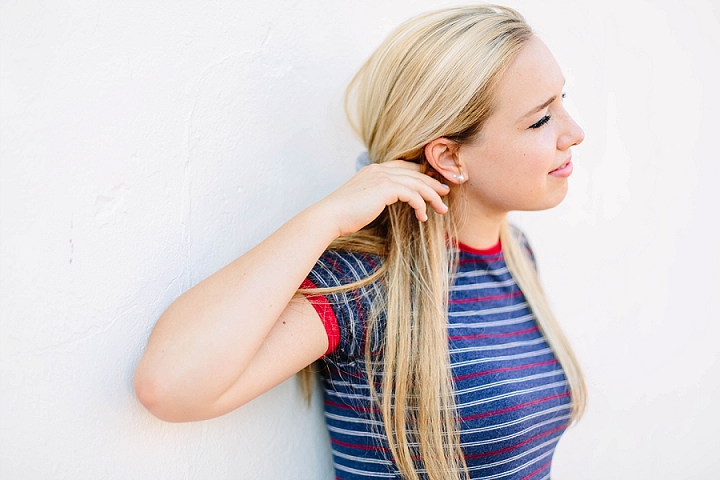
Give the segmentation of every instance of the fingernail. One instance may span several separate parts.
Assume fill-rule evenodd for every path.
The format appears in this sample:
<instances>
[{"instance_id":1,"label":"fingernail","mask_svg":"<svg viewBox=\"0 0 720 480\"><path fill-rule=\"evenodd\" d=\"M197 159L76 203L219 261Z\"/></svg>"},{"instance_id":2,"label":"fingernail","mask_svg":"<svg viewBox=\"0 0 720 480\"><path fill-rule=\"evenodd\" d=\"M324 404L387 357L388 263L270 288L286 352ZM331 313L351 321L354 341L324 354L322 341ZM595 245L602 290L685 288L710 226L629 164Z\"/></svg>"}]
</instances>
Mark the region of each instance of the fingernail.
<instances>
[{"instance_id":1,"label":"fingernail","mask_svg":"<svg viewBox=\"0 0 720 480\"><path fill-rule=\"evenodd\" d=\"M449 185L445 184L442 184L442 185L445 189L449 189L450 188Z\"/></svg>"}]
</instances>

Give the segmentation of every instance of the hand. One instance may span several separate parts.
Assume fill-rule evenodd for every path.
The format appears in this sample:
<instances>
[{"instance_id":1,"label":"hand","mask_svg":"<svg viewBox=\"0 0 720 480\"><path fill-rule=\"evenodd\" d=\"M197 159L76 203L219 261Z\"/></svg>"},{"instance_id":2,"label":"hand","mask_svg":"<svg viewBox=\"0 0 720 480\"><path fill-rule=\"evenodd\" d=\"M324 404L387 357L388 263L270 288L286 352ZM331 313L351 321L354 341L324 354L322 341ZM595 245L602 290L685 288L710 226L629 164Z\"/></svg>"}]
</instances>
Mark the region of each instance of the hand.
<instances>
[{"instance_id":1,"label":"hand","mask_svg":"<svg viewBox=\"0 0 720 480\"><path fill-rule=\"evenodd\" d=\"M417 164L400 160L378 164L372 164L363 168L346 183L316 205L326 209L330 219L336 223L338 228L338 237L349 235L361 229L381 214L385 207L400 201L408 203L414 210L416 218L421 221L427 221L426 202L439 214L447 213L448 208L442 201L441 196L447 195L450 191L448 186L421 172L421 167Z\"/></svg>"}]
</instances>

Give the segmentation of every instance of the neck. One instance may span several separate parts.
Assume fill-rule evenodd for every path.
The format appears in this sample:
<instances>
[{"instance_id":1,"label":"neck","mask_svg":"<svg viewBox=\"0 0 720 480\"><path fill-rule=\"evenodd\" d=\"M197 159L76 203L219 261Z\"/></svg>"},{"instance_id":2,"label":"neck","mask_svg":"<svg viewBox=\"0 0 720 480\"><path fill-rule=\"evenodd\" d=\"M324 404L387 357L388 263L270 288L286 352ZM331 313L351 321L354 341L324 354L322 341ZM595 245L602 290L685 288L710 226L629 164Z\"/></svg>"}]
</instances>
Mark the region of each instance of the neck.
<instances>
[{"instance_id":1,"label":"neck","mask_svg":"<svg viewBox=\"0 0 720 480\"><path fill-rule=\"evenodd\" d=\"M506 220L507 212L497 213L487 212L476 209L468 208L460 218L457 235L459 241L466 245L479 250L489 249L498 244L502 222Z\"/></svg>"}]
</instances>

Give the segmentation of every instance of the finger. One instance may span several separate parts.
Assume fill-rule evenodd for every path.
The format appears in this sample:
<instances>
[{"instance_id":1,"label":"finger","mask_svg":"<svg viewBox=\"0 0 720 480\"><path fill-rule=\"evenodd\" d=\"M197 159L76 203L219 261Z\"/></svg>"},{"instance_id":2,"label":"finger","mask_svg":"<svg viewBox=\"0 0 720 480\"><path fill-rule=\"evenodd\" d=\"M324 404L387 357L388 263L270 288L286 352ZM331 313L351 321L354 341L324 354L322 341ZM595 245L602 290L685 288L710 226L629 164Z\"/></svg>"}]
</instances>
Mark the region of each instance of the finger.
<instances>
[{"instance_id":1,"label":"finger","mask_svg":"<svg viewBox=\"0 0 720 480\"><path fill-rule=\"evenodd\" d=\"M368 166L378 172L384 172L390 174L407 174L419 179L433 187L440 195L444 195L448 193L450 187L432 176L429 175L430 172L435 173L431 168L428 173L424 172L424 166L420 164L403 160L394 160L378 164L373 164Z\"/></svg>"},{"instance_id":2,"label":"finger","mask_svg":"<svg viewBox=\"0 0 720 480\"><path fill-rule=\"evenodd\" d=\"M429 203L433 209L435 211L440 214L444 214L448 212L448 207L438 196L438 198L429 202Z\"/></svg>"},{"instance_id":3,"label":"finger","mask_svg":"<svg viewBox=\"0 0 720 480\"><path fill-rule=\"evenodd\" d=\"M397 169L387 172L390 175L394 175L397 180L404 176L409 179L418 180L429 187L442 196L447 195L450 191L450 187L438 180L424 173L421 173L419 170L415 171L408 169L400 170Z\"/></svg>"},{"instance_id":4,"label":"finger","mask_svg":"<svg viewBox=\"0 0 720 480\"><path fill-rule=\"evenodd\" d=\"M427 206L425 201L419 193L415 192L410 192L410 194L405 198L400 199L408 204L415 212L415 217L422 222L427 222Z\"/></svg>"},{"instance_id":5,"label":"finger","mask_svg":"<svg viewBox=\"0 0 720 480\"><path fill-rule=\"evenodd\" d=\"M417 219L424 222L428 220L427 211L427 201L419 192L408 189L403 191L399 196L399 200L408 204L414 211ZM433 209L442 214L447 211L447 207L442 202L438 196L436 197L440 204L440 206L436 206L431 203L433 205Z\"/></svg>"},{"instance_id":6,"label":"finger","mask_svg":"<svg viewBox=\"0 0 720 480\"><path fill-rule=\"evenodd\" d=\"M450 187L446 184L432 178L430 177L430 182L424 179L425 183L430 185L430 186L439 196L444 196L450 193ZM424 176L427 177L427 175Z\"/></svg>"},{"instance_id":7,"label":"finger","mask_svg":"<svg viewBox=\"0 0 720 480\"><path fill-rule=\"evenodd\" d=\"M420 167L416 164L403 161L396 161L383 164L373 165L366 167L371 175L362 182L370 181L374 187L379 187L387 193L391 193L392 197L386 199L387 205L400 201L406 203L414 209L416 217L421 221L427 221L427 205L429 204L433 210L440 214L445 214L449 210L440 197L448 194L450 190L448 186L419 171Z\"/></svg>"},{"instance_id":8,"label":"finger","mask_svg":"<svg viewBox=\"0 0 720 480\"><path fill-rule=\"evenodd\" d=\"M448 208L442 200L440 195L445 195L449 193L449 187L445 185L435 181L430 182L423 178L421 178L419 182L417 178L407 178L403 180L409 182L405 185L412 190L415 190L423 199L423 201L429 203L435 212L442 214L447 212Z\"/></svg>"},{"instance_id":9,"label":"finger","mask_svg":"<svg viewBox=\"0 0 720 480\"><path fill-rule=\"evenodd\" d=\"M420 172L422 169L422 165L414 162L410 162L403 160L394 160L387 162L381 163L376 165L387 167L393 169L403 169L415 171Z\"/></svg>"},{"instance_id":10,"label":"finger","mask_svg":"<svg viewBox=\"0 0 720 480\"><path fill-rule=\"evenodd\" d=\"M414 162L410 162L402 160L394 160L390 161L381 163L372 163L362 168L361 170L383 170L388 169L401 170L422 171L422 165Z\"/></svg>"},{"instance_id":11,"label":"finger","mask_svg":"<svg viewBox=\"0 0 720 480\"><path fill-rule=\"evenodd\" d=\"M402 201L409 204L412 208L416 210L416 215L419 220L424 221L427 219L426 211L428 203L439 214L447 213L448 208L442 200L440 195L446 195L450 188L431 179L421 178L426 176L422 174L415 175L382 175L375 184L376 186L385 185L381 188L388 193L392 193L392 197L386 199L386 206L397 201Z\"/></svg>"},{"instance_id":12,"label":"finger","mask_svg":"<svg viewBox=\"0 0 720 480\"><path fill-rule=\"evenodd\" d=\"M423 198L425 202L429 203L432 209L440 214L447 213L448 209L447 205L443 202L439 194L434 190L428 188L422 192L419 192Z\"/></svg>"}]
</instances>

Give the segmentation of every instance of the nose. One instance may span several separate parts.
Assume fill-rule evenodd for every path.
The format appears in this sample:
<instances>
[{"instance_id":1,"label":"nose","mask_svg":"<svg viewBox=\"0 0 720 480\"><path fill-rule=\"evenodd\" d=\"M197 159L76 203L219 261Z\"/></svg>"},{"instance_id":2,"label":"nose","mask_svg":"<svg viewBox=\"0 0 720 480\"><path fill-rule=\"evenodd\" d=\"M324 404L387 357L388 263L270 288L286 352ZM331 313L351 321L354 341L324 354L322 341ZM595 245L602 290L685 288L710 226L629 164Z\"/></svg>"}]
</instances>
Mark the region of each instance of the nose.
<instances>
[{"instance_id":1,"label":"nose","mask_svg":"<svg viewBox=\"0 0 720 480\"><path fill-rule=\"evenodd\" d=\"M558 139L558 149L562 150L566 150L571 147L579 144L585 139L585 134L582 128L574 121L570 115L566 111L564 130Z\"/></svg>"}]
</instances>

